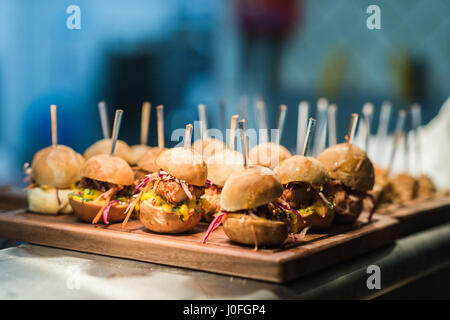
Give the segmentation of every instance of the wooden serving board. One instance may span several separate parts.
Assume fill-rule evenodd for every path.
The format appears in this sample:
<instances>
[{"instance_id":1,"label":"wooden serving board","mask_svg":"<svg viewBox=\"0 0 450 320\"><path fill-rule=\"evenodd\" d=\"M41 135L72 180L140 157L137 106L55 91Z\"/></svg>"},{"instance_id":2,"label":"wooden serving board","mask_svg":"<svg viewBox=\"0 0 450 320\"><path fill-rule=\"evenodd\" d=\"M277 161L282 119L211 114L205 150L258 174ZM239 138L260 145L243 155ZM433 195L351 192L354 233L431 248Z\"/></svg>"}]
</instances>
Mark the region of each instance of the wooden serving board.
<instances>
[{"instance_id":1,"label":"wooden serving board","mask_svg":"<svg viewBox=\"0 0 450 320\"><path fill-rule=\"evenodd\" d=\"M398 219L400 222L400 236L405 236L422 230L448 222L450 222L450 196L446 195L440 195L433 199L425 200L427 199L416 199L402 205L390 205L377 209L377 214L386 215Z\"/></svg>"},{"instance_id":2,"label":"wooden serving board","mask_svg":"<svg viewBox=\"0 0 450 320\"><path fill-rule=\"evenodd\" d=\"M223 232L221 227L211 234L207 244L200 243L208 224L201 223L189 233L177 235L165 235L153 233L145 229L139 221L130 221L123 230L121 224L97 225L83 223L70 215L48 216L26 212L23 208L15 210L0 212L0 238L14 239L49 246L130 259L212 272L229 275L281 283L294 279L311 272L319 270L385 245L394 241L398 234L398 221L387 216L375 215L371 224L365 223L365 216L353 227L336 226L330 234L307 234L305 238L295 243L289 243L281 248L261 248L255 252L253 248L231 243Z\"/></svg>"}]
</instances>

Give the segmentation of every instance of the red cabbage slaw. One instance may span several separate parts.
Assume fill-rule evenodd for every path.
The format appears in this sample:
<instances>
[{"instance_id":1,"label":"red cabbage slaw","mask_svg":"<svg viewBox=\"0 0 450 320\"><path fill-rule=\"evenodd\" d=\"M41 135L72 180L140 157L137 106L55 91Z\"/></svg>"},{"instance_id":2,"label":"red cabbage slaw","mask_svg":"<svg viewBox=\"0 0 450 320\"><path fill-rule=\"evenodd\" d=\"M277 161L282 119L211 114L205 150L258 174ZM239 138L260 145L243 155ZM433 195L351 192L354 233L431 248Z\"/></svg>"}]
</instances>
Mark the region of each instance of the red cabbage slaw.
<instances>
[{"instance_id":1,"label":"red cabbage slaw","mask_svg":"<svg viewBox=\"0 0 450 320\"><path fill-rule=\"evenodd\" d=\"M104 209L102 215L103 221L105 224L109 224L109 212L112 205L119 202L118 200L113 200L108 203Z\"/></svg>"},{"instance_id":2,"label":"red cabbage slaw","mask_svg":"<svg viewBox=\"0 0 450 320\"><path fill-rule=\"evenodd\" d=\"M204 244L212 232L218 227L226 220L228 216L228 212L222 211L221 210L221 214L220 214L214 218L214 219L210 224L203 238L202 243Z\"/></svg>"}]
</instances>

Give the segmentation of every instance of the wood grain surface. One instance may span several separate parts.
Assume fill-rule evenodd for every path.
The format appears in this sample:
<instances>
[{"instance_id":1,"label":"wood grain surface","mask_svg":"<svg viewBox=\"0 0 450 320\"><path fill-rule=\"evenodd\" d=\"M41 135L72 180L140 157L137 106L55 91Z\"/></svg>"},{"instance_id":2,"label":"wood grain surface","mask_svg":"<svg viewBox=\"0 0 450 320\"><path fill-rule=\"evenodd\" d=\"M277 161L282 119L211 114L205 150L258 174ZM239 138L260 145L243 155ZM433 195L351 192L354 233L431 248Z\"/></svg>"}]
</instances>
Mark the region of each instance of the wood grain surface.
<instances>
[{"instance_id":1,"label":"wood grain surface","mask_svg":"<svg viewBox=\"0 0 450 320\"><path fill-rule=\"evenodd\" d=\"M308 233L304 239L294 243L288 243L281 248L260 248L257 252L251 247L238 245L229 241L221 228L212 233L206 244L200 243L207 226L203 222L190 232L177 235L156 234L146 230L138 220L130 221L124 230L120 224L102 225L94 225L81 222L71 215L48 216L28 212L22 209L0 212L0 238L14 239L37 244L85 252L137 260L212 272L229 275L281 283L288 281L348 259L393 242L398 234L398 221L387 216L375 215L371 224L367 224L363 216L354 227L336 226L329 234L320 234Z\"/></svg>"}]
</instances>

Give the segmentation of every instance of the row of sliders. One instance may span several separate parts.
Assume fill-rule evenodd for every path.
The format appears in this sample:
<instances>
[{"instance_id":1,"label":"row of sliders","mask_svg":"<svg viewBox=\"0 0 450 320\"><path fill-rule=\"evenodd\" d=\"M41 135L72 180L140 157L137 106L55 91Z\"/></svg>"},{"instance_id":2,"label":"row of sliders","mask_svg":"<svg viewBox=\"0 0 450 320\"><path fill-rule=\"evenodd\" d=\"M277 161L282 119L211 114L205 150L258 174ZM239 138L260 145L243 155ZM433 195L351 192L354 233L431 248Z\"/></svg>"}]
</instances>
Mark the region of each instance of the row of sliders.
<instances>
[{"instance_id":1,"label":"row of sliders","mask_svg":"<svg viewBox=\"0 0 450 320\"><path fill-rule=\"evenodd\" d=\"M374 184L374 167L364 151L352 143L358 115L353 113L345 143L335 145L325 150L316 158L305 156L314 127L315 120L310 118L302 155L292 155L276 141L256 146L249 152L244 119L240 120L237 129L238 115L231 118L229 146L220 141L210 138L198 140L191 145L192 125L186 125L184 147L164 148L161 125L158 124L158 147L146 147L139 159L131 160L131 155L119 155L120 144L123 150L132 149L118 139L119 130L123 111L117 109L111 138L106 138L91 146L82 156L67 146L57 144L56 125L56 106L52 106L52 145L35 153L31 167L25 169L32 182L27 188L30 211L47 214L72 213L86 223L121 223L124 227L130 219L139 219L145 228L155 233L181 233L192 229L202 220L210 224L202 239L204 243L218 226L223 225L224 232L234 242L256 246L275 246L304 237L308 230L327 230L334 224L354 224L363 210L365 198L373 199L369 192ZM235 136L239 129L242 152L235 151ZM206 156L203 152L209 145L214 151ZM373 203L370 207L369 222L376 207ZM161 113L158 123L162 122L162 105L156 109Z\"/></svg>"}]
</instances>

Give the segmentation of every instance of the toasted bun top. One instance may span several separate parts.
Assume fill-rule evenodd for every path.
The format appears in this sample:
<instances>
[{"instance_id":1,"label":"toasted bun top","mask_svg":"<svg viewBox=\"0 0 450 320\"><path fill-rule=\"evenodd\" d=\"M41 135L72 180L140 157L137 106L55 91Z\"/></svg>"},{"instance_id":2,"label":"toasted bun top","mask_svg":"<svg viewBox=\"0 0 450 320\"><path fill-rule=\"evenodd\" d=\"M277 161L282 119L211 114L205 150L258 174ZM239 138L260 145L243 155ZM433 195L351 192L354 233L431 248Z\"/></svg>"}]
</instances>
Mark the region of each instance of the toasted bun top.
<instances>
[{"instance_id":1,"label":"toasted bun top","mask_svg":"<svg viewBox=\"0 0 450 320\"><path fill-rule=\"evenodd\" d=\"M236 211L254 208L264 205L280 197L283 192L283 186L273 171L265 167L257 166L250 166L246 169L244 168L235 172L229 176L222 190L221 199L221 206L223 210L230 211Z\"/></svg>"},{"instance_id":2,"label":"toasted bun top","mask_svg":"<svg viewBox=\"0 0 450 320\"><path fill-rule=\"evenodd\" d=\"M270 168L274 168L275 167L284 160L291 157L291 153L287 149L281 145L274 143L270 142L268 143L260 144L251 149L249 153L250 163Z\"/></svg>"},{"instance_id":3,"label":"toasted bun top","mask_svg":"<svg viewBox=\"0 0 450 320\"><path fill-rule=\"evenodd\" d=\"M221 187L223 186L230 175L234 172L243 168L243 158L241 153L234 151L228 150L219 152L212 156L207 159L206 162L208 169L208 179L214 184Z\"/></svg>"},{"instance_id":4,"label":"toasted bun top","mask_svg":"<svg viewBox=\"0 0 450 320\"><path fill-rule=\"evenodd\" d=\"M83 164L81 175L84 177L101 181L115 184L128 186L134 184L134 174L132 170L126 161L121 158L117 156L113 156L104 154L100 154L92 157Z\"/></svg>"},{"instance_id":5,"label":"toasted bun top","mask_svg":"<svg viewBox=\"0 0 450 320\"><path fill-rule=\"evenodd\" d=\"M311 157L307 157L300 155L295 155L281 162L274 170L283 184L287 184L291 182L304 182L316 187L326 184L329 180L328 171L322 163L316 159Z\"/></svg>"},{"instance_id":6,"label":"toasted bun top","mask_svg":"<svg viewBox=\"0 0 450 320\"><path fill-rule=\"evenodd\" d=\"M189 184L197 186L204 186L207 178L207 167L202 158L202 156L190 149L178 147L177 148L167 149L160 154L156 160L157 168L165 171L176 178L184 181Z\"/></svg>"},{"instance_id":7,"label":"toasted bun top","mask_svg":"<svg viewBox=\"0 0 450 320\"><path fill-rule=\"evenodd\" d=\"M85 159L89 159L94 156L100 154L110 154L112 146L112 139L103 139L96 142L87 149L84 153ZM115 153L114 155L119 157L123 159L129 163L132 163L132 153L131 149L128 144L121 140L117 140L116 144Z\"/></svg>"},{"instance_id":8,"label":"toasted bun top","mask_svg":"<svg viewBox=\"0 0 450 320\"><path fill-rule=\"evenodd\" d=\"M55 188L68 188L73 184L80 180L80 173L81 167L84 162L84 158L79 154L69 147L62 145L58 145L54 146L50 146L39 151L34 156L32 162L32 177L37 184Z\"/></svg>"},{"instance_id":9,"label":"toasted bun top","mask_svg":"<svg viewBox=\"0 0 450 320\"><path fill-rule=\"evenodd\" d=\"M318 160L323 163L328 170L330 177L339 181L346 186L362 192L371 190L374 184L374 168L372 163L364 151L355 145L346 143L345 143L332 146L324 151L318 156Z\"/></svg>"},{"instance_id":10,"label":"toasted bun top","mask_svg":"<svg viewBox=\"0 0 450 320\"><path fill-rule=\"evenodd\" d=\"M155 172L159 170L159 168L156 162L157 157L166 149L157 147L153 147L146 151L142 156L137 162L137 164L139 168L149 172Z\"/></svg>"},{"instance_id":11,"label":"toasted bun top","mask_svg":"<svg viewBox=\"0 0 450 320\"><path fill-rule=\"evenodd\" d=\"M226 145L221 141L213 138L207 138L205 139L199 139L195 141L192 145L192 149L196 152L203 155L204 159L206 159L218 152L220 152L226 149Z\"/></svg>"},{"instance_id":12,"label":"toasted bun top","mask_svg":"<svg viewBox=\"0 0 450 320\"><path fill-rule=\"evenodd\" d=\"M131 160L130 164L137 164L140 159L148 150L152 149L153 148L147 145L139 144L137 145L130 146L131 152Z\"/></svg>"}]
</instances>

